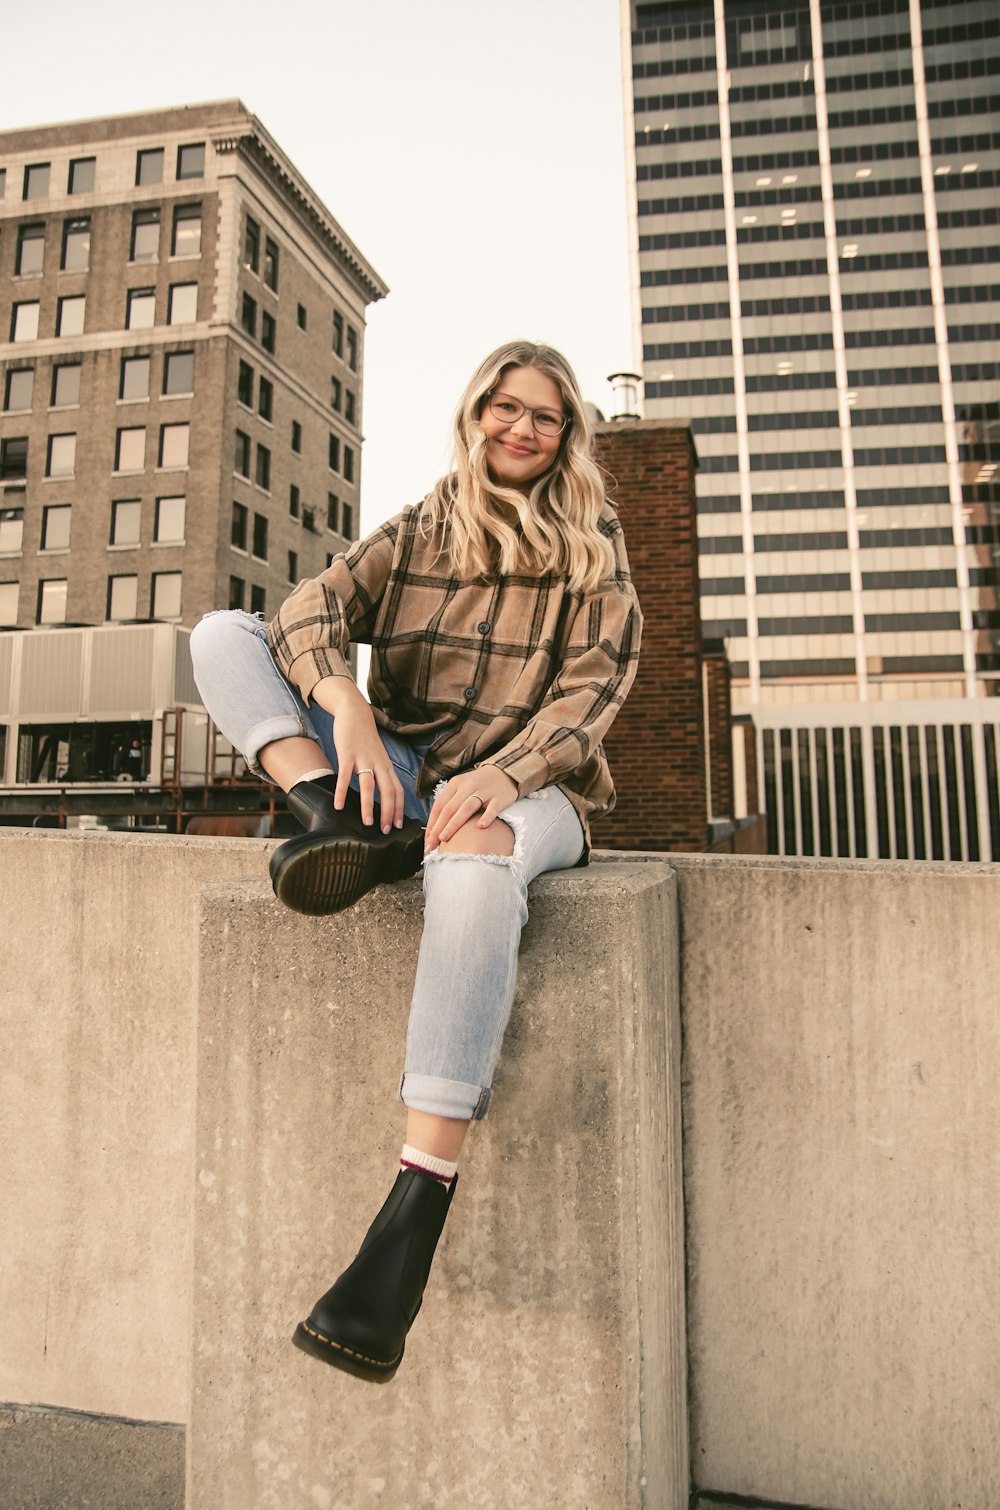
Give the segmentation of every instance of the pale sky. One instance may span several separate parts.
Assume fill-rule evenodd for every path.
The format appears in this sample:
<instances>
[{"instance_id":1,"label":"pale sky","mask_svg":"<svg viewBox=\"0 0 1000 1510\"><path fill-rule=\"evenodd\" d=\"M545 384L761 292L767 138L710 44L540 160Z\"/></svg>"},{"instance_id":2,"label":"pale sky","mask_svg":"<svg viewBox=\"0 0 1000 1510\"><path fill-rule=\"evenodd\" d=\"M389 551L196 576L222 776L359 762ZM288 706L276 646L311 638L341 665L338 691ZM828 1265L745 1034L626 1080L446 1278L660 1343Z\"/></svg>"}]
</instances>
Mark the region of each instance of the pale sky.
<instances>
[{"instance_id":1,"label":"pale sky","mask_svg":"<svg viewBox=\"0 0 1000 1510\"><path fill-rule=\"evenodd\" d=\"M569 356L587 397L608 413L607 373L631 366L618 0L263 0L227 5L201 0L137 7L133 0L49 0L44 6L5 6L0 129L237 97L259 118L390 287L389 296L368 310L361 521L365 530L423 495L446 467L452 412L471 371L491 348L515 336L548 341Z\"/></svg>"}]
</instances>

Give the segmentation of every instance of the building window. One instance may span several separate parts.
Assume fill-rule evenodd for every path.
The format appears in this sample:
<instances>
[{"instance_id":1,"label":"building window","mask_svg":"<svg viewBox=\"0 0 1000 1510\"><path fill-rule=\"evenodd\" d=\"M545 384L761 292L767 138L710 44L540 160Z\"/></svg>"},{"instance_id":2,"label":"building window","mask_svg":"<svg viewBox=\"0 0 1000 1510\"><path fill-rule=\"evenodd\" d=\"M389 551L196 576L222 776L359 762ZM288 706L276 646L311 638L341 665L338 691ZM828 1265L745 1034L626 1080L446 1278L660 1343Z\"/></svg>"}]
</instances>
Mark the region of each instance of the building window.
<instances>
[{"instance_id":1,"label":"building window","mask_svg":"<svg viewBox=\"0 0 1000 1510\"><path fill-rule=\"evenodd\" d=\"M45 163L26 166L24 171L23 188L23 199L27 201L46 197L49 193L50 171L50 164Z\"/></svg>"},{"instance_id":2,"label":"building window","mask_svg":"<svg viewBox=\"0 0 1000 1510\"><path fill-rule=\"evenodd\" d=\"M297 306L297 323L299 328L303 330L307 330L307 311L305 306L300 303Z\"/></svg>"},{"instance_id":3,"label":"building window","mask_svg":"<svg viewBox=\"0 0 1000 1510\"><path fill-rule=\"evenodd\" d=\"M273 411L273 386L270 380L261 375L258 391L258 411L262 419L271 423Z\"/></svg>"},{"instance_id":4,"label":"building window","mask_svg":"<svg viewBox=\"0 0 1000 1510\"><path fill-rule=\"evenodd\" d=\"M19 554L22 548L24 508L5 508L0 510L0 554Z\"/></svg>"},{"instance_id":5,"label":"building window","mask_svg":"<svg viewBox=\"0 0 1000 1510\"><path fill-rule=\"evenodd\" d=\"M130 260L134 262L146 262L158 260L160 225L160 212L156 209L134 211L132 220L131 249Z\"/></svg>"},{"instance_id":6,"label":"building window","mask_svg":"<svg viewBox=\"0 0 1000 1510\"><path fill-rule=\"evenodd\" d=\"M187 422L178 424L165 424L160 427L159 457L158 466L167 469L188 467L190 426Z\"/></svg>"},{"instance_id":7,"label":"building window","mask_svg":"<svg viewBox=\"0 0 1000 1510\"><path fill-rule=\"evenodd\" d=\"M265 607L266 599L265 588L251 584L250 610L252 613L264 615L266 611Z\"/></svg>"},{"instance_id":8,"label":"building window","mask_svg":"<svg viewBox=\"0 0 1000 1510\"><path fill-rule=\"evenodd\" d=\"M245 291L242 296L240 321L242 329L254 339L256 336L257 308L256 301Z\"/></svg>"},{"instance_id":9,"label":"building window","mask_svg":"<svg viewBox=\"0 0 1000 1510\"><path fill-rule=\"evenodd\" d=\"M24 342L37 340L39 317L39 305L37 301L15 303L12 310L11 329L11 340L15 342Z\"/></svg>"},{"instance_id":10,"label":"building window","mask_svg":"<svg viewBox=\"0 0 1000 1510\"><path fill-rule=\"evenodd\" d=\"M45 551L64 550L70 547L71 505L54 505L43 508L41 549Z\"/></svg>"},{"instance_id":11,"label":"building window","mask_svg":"<svg viewBox=\"0 0 1000 1510\"><path fill-rule=\"evenodd\" d=\"M149 394L150 371L151 359L147 355L138 357L123 358L121 362L119 399L132 401L146 399Z\"/></svg>"},{"instance_id":12,"label":"building window","mask_svg":"<svg viewBox=\"0 0 1000 1510\"><path fill-rule=\"evenodd\" d=\"M354 536L354 509L353 505L345 500L342 506L342 524L341 533L343 537L349 540L353 540Z\"/></svg>"},{"instance_id":13,"label":"building window","mask_svg":"<svg viewBox=\"0 0 1000 1510\"><path fill-rule=\"evenodd\" d=\"M299 580L298 573L298 556L297 552L293 550L288 550L288 582L295 585Z\"/></svg>"},{"instance_id":14,"label":"building window","mask_svg":"<svg viewBox=\"0 0 1000 1510\"><path fill-rule=\"evenodd\" d=\"M41 275L43 268L45 232L44 224L24 225L19 229L16 258L16 275L22 277Z\"/></svg>"},{"instance_id":15,"label":"building window","mask_svg":"<svg viewBox=\"0 0 1000 1510\"><path fill-rule=\"evenodd\" d=\"M68 407L79 405L82 367L79 363L56 365L53 370L52 380L51 403L53 407Z\"/></svg>"},{"instance_id":16,"label":"building window","mask_svg":"<svg viewBox=\"0 0 1000 1510\"><path fill-rule=\"evenodd\" d=\"M181 573L177 572L153 573L152 580L151 603L151 617L155 619L178 619L181 615Z\"/></svg>"},{"instance_id":17,"label":"building window","mask_svg":"<svg viewBox=\"0 0 1000 1510\"><path fill-rule=\"evenodd\" d=\"M328 492L327 509L327 529L334 533L339 533L340 525L340 504L337 495Z\"/></svg>"},{"instance_id":18,"label":"building window","mask_svg":"<svg viewBox=\"0 0 1000 1510\"><path fill-rule=\"evenodd\" d=\"M294 453L301 454L302 446L302 429L301 424L297 421L293 419L291 430L291 448Z\"/></svg>"},{"instance_id":19,"label":"building window","mask_svg":"<svg viewBox=\"0 0 1000 1510\"><path fill-rule=\"evenodd\" d=\"M26 478L28 451L28 437L7 437L0 440L0 480L6 481Z\"/></svg>"},{"instance_id":20,"label":"building window","mask_svg":"<svg viewBox=\"0 0 1000 1510\"><path fill-rule=\"evenodd\" d=\"M186 500L183 496L157 498L154 525L154 542L159 543L183 543L184 539Z\"/></svg>"},{"instance_id":21,"label":"building window","mask_svg":"<svg viewBox=\"0 0 1000 1510\"><path fill-rule=\"evenodd\" d=\"M265 311L262 315L261 326L261 344L264 350L273 355L276 349L276 322L273 316Z\"/></svg>"},{"instance_id":22,"label":"building window","mask_svg":"<svg viewBox=\"0 0 1000 1510\"><path fill-rule=\"evenodd\" d=\"M246 552L248 535L248 510L246 506L234 501L232 506L231 543L233 547Z\"/></svg>"},{"instance_id":23,"label":"building window","mask_svg":"<svg viewBox=\"0 0 1000 1510\"><path fill-rule=\"evenodd\" d=\"M330 401L332 410L340 413L342 405L342 385L339 379L335 377L331 377L331 396Z\"/></svg>"},{"instance_id":24,"label":"building window","mask_svg":"<svg viewBox=\"0 0 1000 1510\"><path fill-rule=\"evenodd\" d=\"M141 504L139 500L115 500L112 505L110 544L116 546L134 546L140 543Z\"/></svg>"},{"instance_id":25,"label":"building window","mask_svg":"<svg viewBox=\"0 0 1000 1510\"><path fill-rule=\"evenodd\" d=\"M46 476L51 478L73 477L75 465L76 433L50 435L48 439Z\"/></svg>"},{"instance_id":26,"label":"building window","mask_svg":"<svg viewBox=\"0 0 1000 1510\"><path fill-rule=\"evenodd\" d=\"M347 354L347 362L352 371L357 371L358 367L358 336L356 331L352 327L348 325L346 334Z\"/></svg>"},{"instance_id":27,"label":"building window","mask_svg":"<svg viewBox=\"0 0 1000 1510\"><path fill-rule=\"evenodd\" d=\"M289 504L289 512L292 518L299 518L300 512L300 489L296 484L290 485Z\"/></svg>"},{"instance_id":28,"label":"building window","mask_svg":"<svg viewBox=\"0 0 1000 1510\"><path fill-rule=\"evenodd\" d=\"M163 390L165 395L184 395L193 393L194 351L170 352L165 356Z\"/></svg>"},{"instance_id":29,"label":"building window","mask_svg":"<svg viewBox=\"0 0 1000 1510\"><path fill-rule=\"evenodd\" d=\"M0 168L0 199L3 199L5 195L6 183L6 169Z\"/></svg>"},{"instance_id":30,"label":"building window","mask_svg":"<svg viewBox=\"0 0 1000 1510\"><path fill-rule=\"evenodd\" d=\"M205 144L201 143L180 145L177 154L176 179L181 180L203 177L205 168Z\"/></svg>"},{"instance_id":31,"label":"building window","mask_svg":"<svg viewBox=\"0 0 1000 1510\"><path fill-rule=\"evenodd\" d=\"M71 195L92 192L95 185L96 158L92 157L74 159L70 162L68 180L68 193Z\"/></svg>"},{"instance_id":32,"label":"building window","mask_svg":"<svg viewBox=\"0 0 1000 1510\"><path fill-rule=\"evenodd\" d=\"M255 512L253 523L253 536L252 553L255 558L266 562L268 554L268 522L267 517Z\"/></svg>"},{"instance_id":33,"label":"building window","mask_svg":"<svg viewBox=\"0 0 1000 1510\"><path fill-rule=\"evenodd\" d=\"M255 482L258 487L266 491L270 489L270 474L271 454L268 448L258 443L256 454Z\"/></svg>"},{"instance_id":34,"label":"building window","mask_svg":"<svg viewBox=\"0 0 1000 1510\"><path fill-rule=\"evenodd\" d=\"M229 601L228 605L230 610L243 610L245 605L245 580L232 574L229 579Z\"/></svg>"},{"instance_id":35,"label":"building window","mask_svg":"<svg viewBox=\"0 0 1000 1510\"><path fill-rule=\"evenodd\" d=\"M316 533L315 520L315 510L311 507L303 508L302 523L303 528L312 533Z\"/></svg>"},{"instance_id":36,"label":"building window","mask_svg":"<svg viewBox=\"0 0 1000 1510\"><path fill-rule=\"evenodd\" d=\"M145 427L124 427L117 430L116 459L115 468L116 472L142 472L145 466Z\"/></svg>"},{"instance_id":37,"label":"building window","mask_svg":"<svg viewBox=\"0 0 1000 1510\"><path fill-rule=\"evenodd\" d=\"M237 429L235 439L234 470L243 477L250 478L250 461L251 449L250 436Z\"/></svg>"},{"instance_id":38,"label":"building window","mask_svg":"<svg viewBox=\"0 0 1000 1510\"><path fill-rule=\"evenodd\" d=\"M106 617L110 621L119 621L137 618L137 597L138 577L134 575L114 575L108 577L108 587Z\"/></svg>"},{"instance_id":39,"label":"building window","mask_svg":"<svg viewBox=\"0 0 1000 1510\"><path fill-rule=\"evenodd\" d=\"M151 289L134 289L127 292L126 328L131 330L152 328L155 324L155 291Z\"/></svg>"},{"instance_id":40,"label":"building window","mask_svg":"<svg viewBox=\"0 0 1000 1510\"><path fill-rule=\"evenodd\" d=\"M347 482L354 482L354 450L349 446L344 446L344 455L343 476Z\"/></svg>"},{"instance_id":41,"label":"building window","mask_svg":"<svg viewBox=\"0 0 1000 1510\"><path fill-rule=\"evenodd\" d=\"M237 397L238 402L248 408L252 408L253 400L253 379L254 375L252 367L240 359L238 369Z\"/></svg>"},{"instance_id":42,"label":"building window","mask_svg":"<svg viewBox=\"0 0 1000 1510\"><path fill-rule=\"evenodd\" d=\"M200 204L190 204L176 207L174 211L172 232L171 255L175 257L195 257L201 254L202 210Z\"/></svg>"},{"instance_id":43,"label":"building window","mask_svg":"<svg viewBox=\"0 0 1000 1510\"><path fill-rule=\"evenodd\" d=\"M15 582L0 583L0 625L10 626L17 624L19 591L19 584Z\"/></svg>"},{"instance_id":44,"label":"building window","mask_svg":"<svg viewBox=\"0 0 1000 1510\"><path fill-rule=\"evenodd\" d=\"M265 247L263 277L266 286L276 293L278 289L278 272L279 252L276 244L269 236L265 241Z\"/></svg>"},{"instance_id":45,"label":"building window","mask_svg":"<svg viewBox=\"0 0 1000 1510\"><path fill-rule=\"evenodd\" d=\"M91 240L91 229L89 219L75 219L64 222L61 268L68 271L83 271L88 270Z\"/></svg>"},{"instance_id":46,"label":"building window","mask_svg":"<svg viewBox=\"0 0 1000 1510\"><path fill-rule=\"evenodd\" d=\"M352 425L356 425L356 396L354 392L350 390L346 390L345 395L345 417L347 422Z\"/></svg>"},{"instance_id":47,"label":"building window","mask_svg":"<svg viewBox=\"0 0 1000 1510\"><path fill-rule=\"evenodd\" d=\"M255 274L259 272L260 236L260 226L248 215L245 223L244 246L244 266Z\"/></svg>"},{"instance_id":48,"label":"building window","mask_svg":"<svg viewBox=\"0 0 1000 1510\"><path fill-rule=\"evenodd\" d=\"M4 410L8 412L30 411L32 404L34 371L30 368L23 369L9 369L6 374L4 394Z\"/></svg>"},{"instance_id":49,"label":"building window","mask_svg":"<svg viewBox=\"0 0 1000 1510\"><path fill-rule=\"evenodd\" d=\"M58 298L57 313L56 336L61 337L70 337L82 334L84 330L86 300L84 295Z\"/></svg>"},{"instance_id":50,"label":"building window","mask_svg":"<svg viewBox=\"0 0 1000 1510\"><path fill-rule=\"evenodd\" d=\"M52 579L39 582L36 617L37 624L66 623L67 590L67 579Z\"/></svg>"},{"instance_id":51,"label":"building window","mask_svg":"<svg viewBox=\"0 0 1000 1510\"><path fill-rule=\"evenodd\" d=\"M136 173L136 186L146 186L162 183L164 168L164 150L162 148L141 150L137 152Z\"/></svg>"},{"instance_id":52,"label":"building window","mask_svg":"<svg viewBox=\"0 0 1000 1510\"><path fill-rule=\"evenodd\" d=\"M172 284L169 289L168 308L168 323L172 325L195 323L197 319L197 301L198 285L194 283Z\"/></svg>"},{"instance_id":53,"label":"building window","mask_svg":"<svg viewBox=\"0 0 1000 1510\"><path fill-rule=\"evenodd\" d=\"M339 472L340 468L340 441L339 437L331 433L329 436L328 457L328 463L329 469L335 472Z\"/></svg>"},{"instance_id":54,"label":"building window","mask_svg":"<svg viewBox=\"0 0 1000 1510\"><path fill-rule=\"evenodd\" d=\"M335 311L333 314L333 331L332 348L335 354L339 357L343 358L344 342L344 321L343 317L340 313Z\"/></svg>"}]
</instances>

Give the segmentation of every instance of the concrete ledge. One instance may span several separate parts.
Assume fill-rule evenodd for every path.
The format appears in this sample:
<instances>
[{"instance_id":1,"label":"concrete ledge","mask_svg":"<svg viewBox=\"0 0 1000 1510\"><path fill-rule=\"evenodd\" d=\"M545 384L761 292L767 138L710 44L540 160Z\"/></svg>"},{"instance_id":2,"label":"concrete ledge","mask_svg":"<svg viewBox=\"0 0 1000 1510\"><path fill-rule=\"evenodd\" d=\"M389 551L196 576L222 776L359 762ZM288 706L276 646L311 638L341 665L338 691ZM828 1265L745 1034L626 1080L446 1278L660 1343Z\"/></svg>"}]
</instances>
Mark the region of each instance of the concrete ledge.
<instances>
[{"instance_id":1,"label":"concrete ledge","mask_svg":"<svg viewBox=\"0 0 1000 1510\"><path fill-rule=\"evenodd\" d=\"M340 918L310 921L282 910L262 883L217 884L202 894L193 1369L187 1510L398 1505L450 1507L683 1510L688 1500L686 1433L674 884L668 867L655 863L611 865L539 879L534 886L514 1012L489 1119L472 1130L455 1203L398 1379L384 1388L361 1384L295 1352L288 1341L296 1323L349 1259L394 1176L403 1119L395 1098L421 913L418 882L376 892Z\"/></svg>"},{"instance_id":2,"label":"concrete ledge","mask_svg":"<svg viewBox=\"0 0 1000 1510\"><path fill-rule=\"evenodd\" d=\"M180 1427L89 1416L74 1412L2 1404L0 1408L0 1497L5 1510L79 1510L87 1505L107 1510L182 1510L184 1490L184 1431Z\"/></svg>"}]
</instances>

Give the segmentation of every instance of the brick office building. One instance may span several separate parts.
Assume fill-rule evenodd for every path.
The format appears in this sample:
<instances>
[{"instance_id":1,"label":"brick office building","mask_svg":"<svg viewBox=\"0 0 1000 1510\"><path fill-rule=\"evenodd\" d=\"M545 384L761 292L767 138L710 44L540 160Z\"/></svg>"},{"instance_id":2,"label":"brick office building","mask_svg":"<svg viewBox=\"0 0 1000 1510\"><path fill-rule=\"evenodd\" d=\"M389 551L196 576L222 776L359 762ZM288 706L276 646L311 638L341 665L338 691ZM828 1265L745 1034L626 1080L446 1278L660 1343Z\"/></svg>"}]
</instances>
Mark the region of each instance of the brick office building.
<instances>
[{"instance_id":1,"label":"brick office building","mask_svg":"<svg viewBox=\"0 0 1000 1510\"><path fill-rule=\"evenodd\" d=\"M317 574L357 531L361 442L363 337L366 305L387 293L385 285L256 118L237 100L0 134L0 627L158 619L191 626L205 610L231 605L271 613L299 578Z\"/></svg>"}]
</instances>

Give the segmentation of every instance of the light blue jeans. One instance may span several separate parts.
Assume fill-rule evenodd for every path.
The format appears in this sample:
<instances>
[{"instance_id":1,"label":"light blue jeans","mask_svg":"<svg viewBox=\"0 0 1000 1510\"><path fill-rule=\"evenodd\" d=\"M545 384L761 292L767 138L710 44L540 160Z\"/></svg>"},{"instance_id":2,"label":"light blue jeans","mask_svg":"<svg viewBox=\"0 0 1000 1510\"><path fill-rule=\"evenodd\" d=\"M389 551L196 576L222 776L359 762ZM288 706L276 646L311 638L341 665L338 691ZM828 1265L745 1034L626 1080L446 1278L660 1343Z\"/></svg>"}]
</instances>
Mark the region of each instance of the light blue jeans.
<instances>
[{"instance_id":1,"label":"light blue jeans","mask_svg":"<svg viewBox=\"0 0 1000 1510\"><path fill-rule=\"evenodd\" d=\"M488 1108L493 1074L514 996L520 935L528 916L528 883L544 871L571 867L580 860L585 845L581 823L569 799L555 786L514 802L499 815L515 835L514 853L509 857L433 852L424 860L424 923L408 1026L405 1065L400 1091L403 1102L414 1110L463 1120L483 1118ZM207 614L192 632L190 646L197 687L214 722L258 775L264 776L258 754L269 742L296 735L315 739L335 771L337 766L332 717L316 705L308 707L278 668L268 648L265 625L259 617L240 611ZM406 816L426 821L432 800L415 792L426 744L410 744L380 729L380 736L404 790Z\"/></svg>"}]
</instances>

